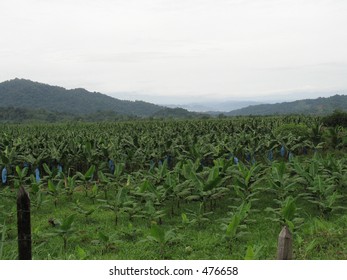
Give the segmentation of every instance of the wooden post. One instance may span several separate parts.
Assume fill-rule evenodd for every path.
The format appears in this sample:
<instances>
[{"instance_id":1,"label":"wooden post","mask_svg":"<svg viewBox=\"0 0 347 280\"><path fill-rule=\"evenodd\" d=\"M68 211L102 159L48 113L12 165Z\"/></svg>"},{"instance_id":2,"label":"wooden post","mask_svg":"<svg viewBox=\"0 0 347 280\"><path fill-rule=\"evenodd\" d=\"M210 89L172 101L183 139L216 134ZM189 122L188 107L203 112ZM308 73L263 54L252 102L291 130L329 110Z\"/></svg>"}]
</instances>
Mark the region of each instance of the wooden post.
<instances>
[{"instance_id":1,"label":"wooden post","mask_svg":"<svg viewBox=\"0 0 347 280\"><path fill-rule=\"evenodd\" d=\"M279 235L278 242L277 260L291 260L292 258L292 235L287 226L284 226L281 231Z\"/></svg>"},{"instance_id":2,"label":"wooden post","mask_svg":"<svg viewBox=\"0 0 347 280\"><path fill-rule=\"evenodd\" d=\"M17 197L17 216L18 238L18 244L19 260L32 260L31 241L31 232L30 209L30 200L29 195L26 191L22 185L19 189Z\"/></svg>"}]
</instances>

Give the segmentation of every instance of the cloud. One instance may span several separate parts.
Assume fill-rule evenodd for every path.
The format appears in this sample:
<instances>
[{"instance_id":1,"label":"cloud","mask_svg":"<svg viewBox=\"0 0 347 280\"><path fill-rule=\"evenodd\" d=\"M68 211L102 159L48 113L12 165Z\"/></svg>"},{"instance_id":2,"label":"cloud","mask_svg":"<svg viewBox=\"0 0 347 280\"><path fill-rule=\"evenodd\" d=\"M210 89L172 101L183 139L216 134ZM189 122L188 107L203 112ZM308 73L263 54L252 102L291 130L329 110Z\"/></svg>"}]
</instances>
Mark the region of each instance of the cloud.
<instances>
[{"instance_id":1,"label":"cloud","mask_svg":"<svg viewBox=\"0 0 347 280\"><path fill-rule=\"evenodd\" d=\"M91 90L106 92L120 91L149 93L165 96L202 96L209 95L213 97L252 96L310 86L315 89L346 88L347 38L345 28L347 24L347 2L322 0L264 0L260 1L242 0L105 0L1 0L0 7L1 44L0 49L0 78L4 80L18 76L69 87L86 87Z\"/></svg>"}]
</instances>

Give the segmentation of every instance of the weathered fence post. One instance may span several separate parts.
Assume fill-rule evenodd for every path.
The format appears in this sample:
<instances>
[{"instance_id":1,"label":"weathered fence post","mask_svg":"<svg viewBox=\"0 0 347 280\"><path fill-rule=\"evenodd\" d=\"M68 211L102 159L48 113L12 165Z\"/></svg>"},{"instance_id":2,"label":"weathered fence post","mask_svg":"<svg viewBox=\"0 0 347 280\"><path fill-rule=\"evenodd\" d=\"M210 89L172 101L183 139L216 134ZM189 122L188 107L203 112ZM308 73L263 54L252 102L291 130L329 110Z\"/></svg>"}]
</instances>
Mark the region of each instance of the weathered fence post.
<instances>
[{"instance_id":1,"label":"weathered fence post","mask_svg":"<svg viewBox=\"0 0 347 280\"><path fill-rule=\"evenodd\" d=\"M281 231L279 235L278 242L277 260L291 260L292 258L292 235L290 231L287 226L284 226Z\"/></svg>"},{"instance_id":2,"label":"weathered fence post","mask_svg":"<svg viewBox=\"0 0 347 280\"><path fill-rule=\"evenodd\" d=\"M30 200L29 195L22 185L19 189L17 197L17 216L18 238L18 244L19 260L32 260L31 241L31 232L30 209Z\"/></svg>"}]
</instances>

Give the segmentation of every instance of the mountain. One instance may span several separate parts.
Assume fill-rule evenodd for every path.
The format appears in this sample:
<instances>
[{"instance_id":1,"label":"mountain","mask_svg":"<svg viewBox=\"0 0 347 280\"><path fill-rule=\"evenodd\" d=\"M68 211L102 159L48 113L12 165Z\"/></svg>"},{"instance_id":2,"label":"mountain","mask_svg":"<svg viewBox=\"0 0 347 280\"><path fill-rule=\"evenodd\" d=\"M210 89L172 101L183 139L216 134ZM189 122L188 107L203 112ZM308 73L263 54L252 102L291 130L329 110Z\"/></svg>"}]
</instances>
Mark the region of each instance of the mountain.
<instances>
[{"instance_id":1,"label":"mountain","mask_svg":"<svg viewBox=\"0 0 347 280\"><path fill-rule=\"evenodd\" d=\"M167 107L172 108L179 107L190 111L197 112L205 112L214 115L216 115L222 112L228 112L232 110L240 109L251 105L257 105L265 103L263 102L250 101L232 100L228 100L221 102L222 101L214 102L215 101L207 102L200 102L183 104L175 105L164 105Z\"/></svg>"},{"instance_id":2,"label":"mountain","mask_svg":"<svg viewBox=\"0 0 347 280\"><path fill-rule=\"evenodd\" d=\"M99 111L113 111L120 115L149 116L163 109L164 107L141 101L127 101L116 99L100 93L94 92L90 92L84 89L80 88L68 90L61 87L44 84L23 79L14 79L0 83L0 93L1 107L8 107L32 109L43 109L45 110L80 115L95 113Z\"/></svg>"},{"instance_id":3,"label":"mountain","mask_svg":"<svg viewBox=\"0 0 347 280\"><path fill-rule=\"evenodd\" d=\"M195 112L191 112L185 109L176 107L177 108L165 108L153 114L152 117L157 118L176 118L179 116L180 118L184 118L203 117L208 117L208 114L199 113Z\"/></svg>"},{"instance_id":4,"label":"mountain","mask_svg":"<svg viewBox=\"0 0 347 280\"><path fill-rule=\"evenodd\" d=\"M265 104L250 106L225 113L225 115L230 116L236 116L259 115L278 115L295 114L318 115L322 115L331 114L335 110L347 111L347 95L335 95L333 96L324 98L310 99L299 100L291 102L285 102L273 104Z\"/></svg>"},{"instance_id":5,"label":"mountain","mask_svg":"<svg viewBox=\"0 0 347 280\"><path fill-rule=\"evenodd\" d=\"M67 120L95 121L114 120L123 120L131 118L194 118L207 117L207 115L189 111L182 108L170 108L141 101L127 101L118 99L96 92L90 92L82 88L68 90L62 87L54 86L23 79L14 79L0 83L0 122L16 122L33 121L55 122ZM332 113L335 110L347 111L347 95L335 95L330 97L325 98L298 100L297 101L272 104L265 104L253 105L228 112L208 112L213 115L222 113L227 116L248 115L271 115L294 114L302 114L323 115ZM243 105L256 104L249 101L245 101L239 102L235 101L220 103L216 101L210 104L205 103L205 108L211 109L215 106L222 109L239 107Z\"/></svg>"}]
</instances>

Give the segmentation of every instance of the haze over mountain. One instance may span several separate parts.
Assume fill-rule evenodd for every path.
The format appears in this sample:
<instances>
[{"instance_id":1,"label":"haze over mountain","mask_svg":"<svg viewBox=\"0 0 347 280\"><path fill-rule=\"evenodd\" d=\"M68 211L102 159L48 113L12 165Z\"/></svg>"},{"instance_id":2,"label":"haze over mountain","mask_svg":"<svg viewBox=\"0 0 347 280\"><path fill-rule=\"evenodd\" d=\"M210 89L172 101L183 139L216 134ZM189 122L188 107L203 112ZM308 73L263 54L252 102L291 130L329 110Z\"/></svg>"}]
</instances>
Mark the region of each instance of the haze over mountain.
<instances>
[{"instance_id":1,"label":"haze over mountain","mask_svg":"<svg viewBox=\"0 0 347 280\"><path fill-rule=\"evenodd\" d=\"M259 115L277 115L294 114L317 115L324 115L332 113L335 110L347 111L347 95L339 95L335 95L330 97L322 97L315 99L308 99L298 100L290 102L285 102L273 104L265 104L250 106L232 111L224 114L230 116L236 116Z\"/></svg>"},{"instance_id":2,"label":"haze over mountain","mask_svg":"<svg viewBox=\"0 0 347 280\"><path fill-rule=\"evenodd\" d=\"M338 94L342 94L347 91L347 90L335 90L331 89L327 90L315 90L306 88L302 90L295 89L287 91L262 93L255 93L249 97L240 94L236 97L232 95L223 94L224 98L216 94L194 96L189 94L183 96L165 95L166 96L148 93L132 91L122 92L110 92L105 94L123 100L141 100L155 104L171 108L180 107L195 112L203 112L215 114L228 112L253 105L268 104L272 104L286 102L290 102L303 99L315 99L321 97L329 97Z\"/></svg>"},{"instance_id":3,"label":"haze over mountain","mask_svg":"<svg viewBox=\"0 0 347 280\"><path fill-rule=\"evenodd\" d=\"M0 121L14 121L18 122L35 120L52 122L64 120L78 119L88 121L93 121L116 120L136 117L173 118L182 118L201 117L206 115L188 111L187 109L194 111L207 112L211 115L216 115L222 113L227 116L252 115L304 114L309 114L322 115L332 113L335 109L347 111L347 95L336 95L326 98L309 99L278 103L274 104L261 104L256 101L201 102L181 106L185 108L167 108L170 106L162 106L142 101L128 101L115 98L96 92L90 92L82 88L68 90L62 87L49 85L18 78L0 83ZM251 104L259 104L258 105L246 106ZM233 108L240 108L235 110L229 110Z\"/></svg>"},{"instance_id":4,"label":"haze over mountain","mask_svg":"<svg viewBox=\"0 0 347 280\"><path fill-rule=\"evenodd\" d=\"M74 114L78 115L83 114L90 114L99 111L112 111L117 113L126 115L149 116L163 109L164 107L141 101L127 101L116 99L100 93L94 92L90 92L82 88L68 90L64 88L31 81L23 79L17 79L6 81L0 84L0 89L1 107L29 108L34 109L44 109L50 111L54 111Z\"/></svg>"},{"instance_id":5,"label":"haze over mountain","mask_svg":"<svg viewBox=\"0 0 347 280\"><path fill-rule=\"evenodd\" d=\"M186 117L194 114L185 110L175 111L165 107L142 101L131 101L121 100L96 92L90 92L82 88L72 89L68 90L64 88L45 84L28 80L18 78L0 83L0 107L5 108L12 107L27 110L36 110L40 109L49 112L58 112L67 115L81 116L82 115L105 114L110 114L130 116L145 117L167 115L173 117L180 117L180 113Z\"/></svg>"},{"instance_id":6,"label":"haze over mountain","mask_svg":"<svg viewBox=\"0 0 347 280\"><path fill-rule=\"evenodd\" d=\"M235 100L233 101L227 101L221 102L223 101L215 102L199 102L174 105L176 104L166 104L165 106L172 108L178 107L183 108L189 111L196 112L204 112L209 113L216 112L214 113L223 112L227 112L233 110L239 109L252 105L257 105L262 104L262 102L250 101L241 101Z\"/></svg>"}]
</instances>

